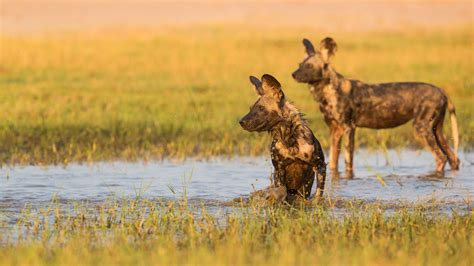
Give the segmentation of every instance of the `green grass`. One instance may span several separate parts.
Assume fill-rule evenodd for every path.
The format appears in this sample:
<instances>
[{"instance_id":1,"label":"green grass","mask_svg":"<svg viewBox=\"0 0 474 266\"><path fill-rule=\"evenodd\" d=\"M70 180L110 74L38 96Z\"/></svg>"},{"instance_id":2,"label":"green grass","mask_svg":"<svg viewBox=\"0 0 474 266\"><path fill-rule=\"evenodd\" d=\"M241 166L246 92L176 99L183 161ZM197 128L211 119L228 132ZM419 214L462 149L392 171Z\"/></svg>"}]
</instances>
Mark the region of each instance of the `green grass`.
<instances>
[{"instance_id":1,"label":"green grass","mask_svg":"<svg viewBox=\"0 0 474 266\"><path fill-rule=\"evenodd\" d=\"M0 240L3 246L0 250L1 265L116 265L315 265L470 265L474 259L474 212L468 212L433 215L437 207L422 205L387 209L380 203L345 202L345 209L339 209L328 203L313 208L260 208L255 206L248 208L235 207L234 212L227 212L223 209L211 214L202 206L194 207L183 202L156 202L145 200L106 201L93 207L83 203L72 203L66 207L53 203L47 208L37 211L26 208L16 226L16 240L9 234L0 234Z\"/></svg>"},{"instance_id":2,"label":"green grass","mask_svg":"<svg viewBox=\"0 0 474 266\"><path fill-rule=\"evenodd\" d=\"M290 75L303 57L302 37L309 37L315 42L330 34L304 29L252 29L230 26L208 26L185 29L112 31L94 33L69 33L41 36L0 36L0 162L4 164L19 163L67 163L71 161L88 161L118 159L159 159L165 157L184 158L190 156L204 157L218 155L255 155L267 152L268 138L265 134L252 134L242 130L237 122L256 98L248 82L248 75L274 74L282 83L286 94L307 117L311 126L324 148L328 148L328 130L306 86L295 82ZM452 98L457 108L462 147L469 149L474 145L473 68L473 32L468 27L451 30L433 31L379 32L348 34L331 34L340 46L333 66L345 76L371 82L404 81L423 81L435 84L445 89ZM356 144L370 148L389 147L417 146L410 124L390 131L358 130ZM449 123L447 119L445 131L450 136Z\"/></svg>"}]
</instances>

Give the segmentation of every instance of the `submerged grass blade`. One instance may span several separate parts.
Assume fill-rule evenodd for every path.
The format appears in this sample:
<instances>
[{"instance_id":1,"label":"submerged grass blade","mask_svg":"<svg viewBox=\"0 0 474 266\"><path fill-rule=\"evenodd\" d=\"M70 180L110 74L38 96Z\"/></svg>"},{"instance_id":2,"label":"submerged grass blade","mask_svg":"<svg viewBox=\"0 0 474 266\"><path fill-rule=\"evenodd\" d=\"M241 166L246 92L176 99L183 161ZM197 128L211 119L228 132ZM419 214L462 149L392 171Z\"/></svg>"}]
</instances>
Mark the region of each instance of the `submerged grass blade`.
<instances>
[{"instance_id":1,"label":"submerged grass blade","mask_svg":"<svg viewBox=\"0 0 474 266\"><path fill-rule=\"evenodd\" d=\"M377 172L376 177L377 179L384 188L386 185L386 183L383 177L378 173Z\"/></svg>"}]
</instances>

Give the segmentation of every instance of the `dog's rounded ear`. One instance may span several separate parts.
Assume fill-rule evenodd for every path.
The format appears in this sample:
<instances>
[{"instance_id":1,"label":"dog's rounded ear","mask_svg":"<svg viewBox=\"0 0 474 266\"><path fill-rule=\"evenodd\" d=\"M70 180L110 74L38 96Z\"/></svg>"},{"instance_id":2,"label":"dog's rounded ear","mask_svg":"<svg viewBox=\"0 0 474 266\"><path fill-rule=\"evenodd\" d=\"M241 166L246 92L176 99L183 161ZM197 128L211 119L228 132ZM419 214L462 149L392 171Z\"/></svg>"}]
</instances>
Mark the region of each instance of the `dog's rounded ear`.
<instances>
[{"instance_id":1,"label":"dog's rounded ear","mask_svg":"<svg viewBox=\"0 0 474 266\"><path fill-rule=\"evenodd\" d=\"M279 100L280 101L284 98L284 94L282 90L281 85L276 78L268 74L264 74L262 77L262 87L265 94L270 95Z\"/></svg>"},{"instance_id":2,"label":"dog's rounded ear","mask_svg":"<svg viewBox=\"0 0 474 266\"><path fill-rule=\"evenodd\" d=\"M320 51L322 59L327 63L329 63L332 58L335 54L337 50L337 45L335 41L331 38L329 37L327 37L320 42Z\"/></svg>"},{"instance_id":3,"label":"dog's rounded ear","mask_svg":"<svg viewBox=\"0 0 474 266\"><path fill-rule=\"evenodd\" d=\"M303 45L305 46L305 50L309 57L310 56L311 56L315 54L316 52L314 47L310 40L309 40L305 38L303 40Z\"/></svg>"},{"instance_id":4,"label":"dog's rounded ear","mask_svg":"<svg viewBox=\"0 0 474 266\"><path fill-rule=\"evenodd\" d=\"M262 83L259 79L254 76L249 76L249 79L251 83L252 83L257 94L261 96L264 95L264 91L262 87Z\"/></svg>"}]
</instances>

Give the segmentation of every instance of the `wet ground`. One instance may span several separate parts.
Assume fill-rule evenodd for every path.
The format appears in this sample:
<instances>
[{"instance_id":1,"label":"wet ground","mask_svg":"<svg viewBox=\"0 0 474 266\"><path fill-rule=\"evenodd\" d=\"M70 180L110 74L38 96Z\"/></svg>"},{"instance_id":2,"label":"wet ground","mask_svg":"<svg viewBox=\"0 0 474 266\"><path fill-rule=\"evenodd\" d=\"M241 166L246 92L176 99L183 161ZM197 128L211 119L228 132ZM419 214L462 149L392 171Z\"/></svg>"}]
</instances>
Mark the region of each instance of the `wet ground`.
<instances>
[{"instance_id":1,"label":"wet ground","mask_svg":"<svg viewBox=\"0 0 474 266\"><path fill-rule=\"evenodd\" d=\"M255 189L260 189L269 185L269 176L272 169L271 163L267 157L239 157L230 160L216 159L205 161L188 160L183 162L164 161L160 162L122 162L86 164L73 164L66 166L54 166L42 167L38 166L8 167L2 168L0 174L0 218L8 223L12 223L16 214L27 204L38 208L47 207L53 197L62 202L79 201L100 202L111 198L136 197L171 200L180 199L184 196L194 201L201 201L215 206L240 196L245 196ZM429 153L404 150L385 153L374 153L363 151L356 153L356 170L354 179L347 179L342 173L339 178L329 174L327 185L326 196L330 198L347 199L354 199L366 201L398 202L402 201L412 203L434 200L447 204L447 210L452 206L465 206L470 199L474 199L474 153L461 153L462 166L460 171L447 170L444 176L438 176L432 173L434 161Z\"/></svg>"}]
</instances>

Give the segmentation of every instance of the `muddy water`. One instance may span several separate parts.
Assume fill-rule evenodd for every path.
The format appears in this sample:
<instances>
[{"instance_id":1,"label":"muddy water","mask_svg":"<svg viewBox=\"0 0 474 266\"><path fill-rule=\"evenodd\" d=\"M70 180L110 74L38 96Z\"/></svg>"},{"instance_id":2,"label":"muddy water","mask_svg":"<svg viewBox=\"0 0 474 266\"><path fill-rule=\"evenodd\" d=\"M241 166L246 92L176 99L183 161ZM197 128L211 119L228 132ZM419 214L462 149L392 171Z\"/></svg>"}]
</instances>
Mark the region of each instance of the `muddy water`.
<instances>
[{"instance_id":1,"label":"muddy water","mask_svg":"<svg viewBox=\"0 0 474 266\"><path fill-rule=\"evenodd\" d=\"M189 160L182 162L167 161L143 163L122 162L86 164L71 164L66 167L60 166L41 167L37 166L15 167L1 168L0 173L0 217L7 219L27 204L39 207L47 206L53 197L63 202L86 200L90 202L100 201L113 197L134 197L138 196L153 199L177 199L185 195L193 200L209 202L223 202L239 196L246 195L253 190L266 187L269 183L269 175L272 169L271 163L267 157L240 157L229 160L219 159L204 161ZM356 154L356 171L354 179L346 179L343 174L337 178L333 175L328 177L326 195L343 199L380 200L388 202L401 200L411 202L434 199L452 204L465 204L466 198L474 199L474 153L461 153L462 166L460 171L446 171L444 177L433 175L434 161L429 153L403 150L384 153L371 153L363 150Z\"/></svg>"}]
</instances>

